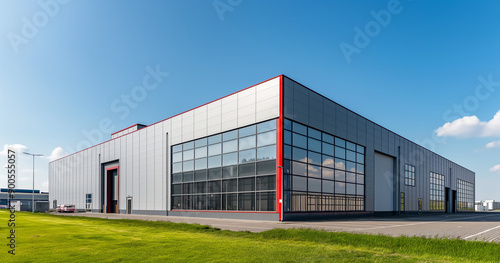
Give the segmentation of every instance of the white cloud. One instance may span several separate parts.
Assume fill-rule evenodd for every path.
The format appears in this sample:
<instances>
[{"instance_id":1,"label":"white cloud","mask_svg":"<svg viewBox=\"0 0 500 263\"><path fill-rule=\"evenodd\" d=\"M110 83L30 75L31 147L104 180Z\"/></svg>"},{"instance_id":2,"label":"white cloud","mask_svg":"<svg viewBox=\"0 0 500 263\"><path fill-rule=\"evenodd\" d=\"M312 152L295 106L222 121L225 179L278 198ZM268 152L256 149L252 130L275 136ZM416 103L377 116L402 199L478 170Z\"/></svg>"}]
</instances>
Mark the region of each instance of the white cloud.
<instances>
[{"instance_id":1,"label":"white cloud","mask_svg":"<svg viewBox=\"0 0 500 263\"><path fill-rule=\"evenodd\" d=\"M57 147L52 151L51 155L46 157L49 161L52 161L60 158L67 155L68 153L61 147Z\"/></svg>"},{"instance_id":2,"label":"white cloud","mask_svg":"<svg viewBox=\"0 0 500 263\"><path fill-rule=\"evenodd\" d=\"M491 142L487 144L486 143L486 148L495 148L500 147L500 141L495 141Z\"/></svg>"},{"instance_id":3,"label":"white cloud","mask_svg":"<svg viewBox=\"0 0 500 263\"><path fill-rule=\"evenodd\" d=\"M462 138L471 137L493 137L500 136L500 112L499 110L491 120L487 122L478 120L480 119L476 116L466 116L451 122L446 123L441 127L436 130L437 136L449 136Z\"/></svg>"},{"instance_id":4,"label":"white cloud","mask_svg":"<svg viewBox=\"0 0 500 263\"><path fill-rule=\"evenodd\" d=\"M9 148L13 148L17 150L18 151L17 155L22 154L22 152L27 150L29 148L25 146L20 144L14 144L12 145L4 144L3 150L0 153L0 155L7 155L7 152Z\"/></svg>"},{"instance_id":5,"label":"white cloud","mask_svg":"<svg viewBox=\"0 0 500 263\"><path fill-rule=\"evenodd\" d=\"M490 167L490 172L495 172L500 171L500 164L496 165L491 168Z\"/></svg>"}]
</instances>

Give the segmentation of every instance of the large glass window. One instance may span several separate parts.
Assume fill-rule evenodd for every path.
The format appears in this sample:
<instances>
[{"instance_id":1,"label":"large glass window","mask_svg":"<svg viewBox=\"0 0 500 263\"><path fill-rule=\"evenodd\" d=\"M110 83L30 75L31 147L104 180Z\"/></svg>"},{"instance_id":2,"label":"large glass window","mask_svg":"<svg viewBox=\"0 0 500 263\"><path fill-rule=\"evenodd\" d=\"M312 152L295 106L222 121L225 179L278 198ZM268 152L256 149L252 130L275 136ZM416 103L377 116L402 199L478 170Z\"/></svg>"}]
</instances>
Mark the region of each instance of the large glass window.
<instances>
[{"instance_id":1,"label":"large glass window","mask_svg":"<svg viewBox=\"0 0 500 263\"><path fill-rule=\"evenodd\" d=\"M460 179L457 179L457 200L458 210L463 211L474 211L474 184Z\"/></svg>"},{"instance_id":2,"label":"large glass window","mask_svg":"<svg viewBox=\"0 0 500 263\"><path fill-rule=\"evenodd\" d=\"M285 119L284 144L284 189L285 211L364 211L364 179L365 147L289 120Z\"/></svg>"},{"instance_id":3,"label":"large glass window","mask_svg":"<svg viewBox=\"0 0 500 263\"><path fill-rule=\"evenodd\" d=\"M430 172L430 210L435 211L444 211L445 209L445 186L444 182L445 180L445 176L443 175L432 172Z\"/></svg>"},{"instance_id":4,"label":"large glass window","mask_svg":"<svg viewBox=\"0 0 500 263\"><path fill-rule=\"evenodd\" d=\"M415 186L415 167L411 165L407 164L405 164L405 184L409 186Z\"/></svg>"},{"instance_id":5,"label":"large glass window","mask_svg":"<svg viewBox=\"0 0 500 263\"><path fill-rule=\"evenodd\" d=\"M172 209L195 210L222 210L245 211L276 211L276 119L265 122L180 144L172 146ZM301 159L307 160L307 150ZM304 174L306 174L307 165L303 164Z\"/></svg>"}]
</instances>

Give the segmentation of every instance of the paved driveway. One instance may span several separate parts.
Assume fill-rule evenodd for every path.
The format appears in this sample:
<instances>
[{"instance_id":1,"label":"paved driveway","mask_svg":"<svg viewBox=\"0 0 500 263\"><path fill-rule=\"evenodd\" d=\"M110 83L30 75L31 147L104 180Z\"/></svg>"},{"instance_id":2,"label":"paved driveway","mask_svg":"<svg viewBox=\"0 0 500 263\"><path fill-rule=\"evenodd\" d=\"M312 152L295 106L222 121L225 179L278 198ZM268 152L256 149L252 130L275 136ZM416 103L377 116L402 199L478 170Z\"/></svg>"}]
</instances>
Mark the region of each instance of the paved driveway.
<instances>
[{"instance_id":1,"label":"paved driveway","mask_svg":"<svg viewBox=\"0 0 500 263\"><path fill-rule=\"evenodd\" d=\"M182 223L191 223L207 225L226 230L259 232L276 228L307 228L331 231L336 231L357 233L378 234L393 236L414 236L439 237L458 238L466 240L477 240L493 242L500 242L500 212L477 212L479 213L451 214L439 215L407 216L399 217L395 216L385 217L375 217L352 219L343 219L312 221L295 221L281 222L246 220L222 219L186 217L139 215L87 213L63 214L69 216L80 216L97 217L113 219L132 219L156 221L166 221Z\"/></svg>"}]
</instances>

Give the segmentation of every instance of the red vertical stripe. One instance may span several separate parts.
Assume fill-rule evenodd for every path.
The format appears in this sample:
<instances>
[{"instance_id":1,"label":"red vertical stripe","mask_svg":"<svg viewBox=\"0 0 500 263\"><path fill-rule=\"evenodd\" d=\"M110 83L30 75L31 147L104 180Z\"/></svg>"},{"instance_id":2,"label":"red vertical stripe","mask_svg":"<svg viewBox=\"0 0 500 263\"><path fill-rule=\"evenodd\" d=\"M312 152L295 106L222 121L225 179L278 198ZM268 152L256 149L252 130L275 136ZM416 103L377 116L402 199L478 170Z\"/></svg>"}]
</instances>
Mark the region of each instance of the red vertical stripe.
<instances>
[{"instance_id":1,"label":"red vertical stripe","mask_svg":"<svg viewBox=\"0 0 500 263\"><path fill-rule=\"evenodd\" d=\"M279 117L277 121L277 160L276 158L277 165L276 176L277 180L276 189L277 212L279 215L279 221L283 220L282 215L282 204L280 200L283 202L283 189L282 191L283 185L283 126L284 122L283 115L283 83L284 79L283 75L280 76L279 99Z\"/></svg>"}]
</instances>

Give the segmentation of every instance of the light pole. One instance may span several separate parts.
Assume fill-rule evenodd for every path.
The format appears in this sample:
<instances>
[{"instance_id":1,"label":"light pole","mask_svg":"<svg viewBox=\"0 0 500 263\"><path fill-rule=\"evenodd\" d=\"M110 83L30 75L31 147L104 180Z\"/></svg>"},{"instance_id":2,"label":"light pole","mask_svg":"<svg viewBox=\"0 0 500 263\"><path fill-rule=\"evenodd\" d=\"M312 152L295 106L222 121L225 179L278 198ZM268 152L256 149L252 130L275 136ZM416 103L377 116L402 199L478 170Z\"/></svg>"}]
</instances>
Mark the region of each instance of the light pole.
<instances>
[{"instance_id":1,"label":"light pole","mask_svg":"<svg viewBox=\"0 0 500 263\"><path fill-rule=\"evenodd\" d=\"M43 156L43 154L34 154L26 152L22 152L27 155L31 155L33 159L33 184L32 201L32 210L33 214L35 210L34 193L35 193L34 190L34 183L35 167L35 156Z\"/></svg>"}]
</instances>

